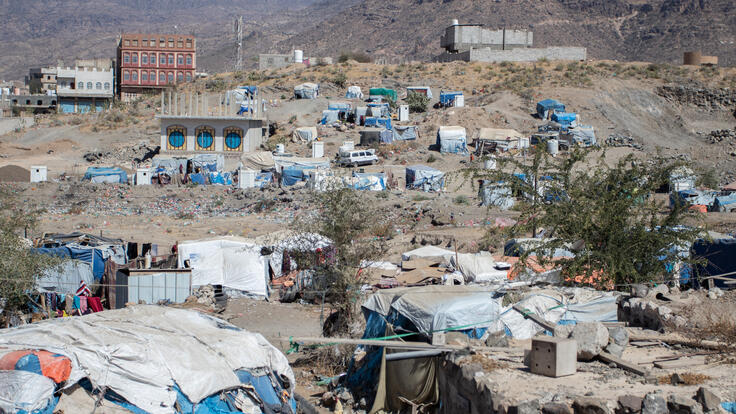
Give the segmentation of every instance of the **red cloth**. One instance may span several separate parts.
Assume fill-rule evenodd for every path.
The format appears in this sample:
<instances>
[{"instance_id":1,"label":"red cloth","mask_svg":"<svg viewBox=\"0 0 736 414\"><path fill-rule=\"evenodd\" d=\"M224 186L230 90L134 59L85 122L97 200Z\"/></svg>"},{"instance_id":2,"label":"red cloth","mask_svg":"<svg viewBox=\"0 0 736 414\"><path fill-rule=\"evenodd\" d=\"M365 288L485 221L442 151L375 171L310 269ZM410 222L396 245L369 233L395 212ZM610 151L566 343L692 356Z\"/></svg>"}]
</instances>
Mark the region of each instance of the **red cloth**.
<instances>
[{"instance_id":1,"label":"red cloth","mask_svg":"<svg viewBox=\"0 0 736 414\"><path fill-rule=\"evenodd\" d=\"M101 303L101 298L97 297L90 297L86 299L89 306L89 308L94 312L99 312L103 311L103 309Z\"/></svg>"}]
</instances>

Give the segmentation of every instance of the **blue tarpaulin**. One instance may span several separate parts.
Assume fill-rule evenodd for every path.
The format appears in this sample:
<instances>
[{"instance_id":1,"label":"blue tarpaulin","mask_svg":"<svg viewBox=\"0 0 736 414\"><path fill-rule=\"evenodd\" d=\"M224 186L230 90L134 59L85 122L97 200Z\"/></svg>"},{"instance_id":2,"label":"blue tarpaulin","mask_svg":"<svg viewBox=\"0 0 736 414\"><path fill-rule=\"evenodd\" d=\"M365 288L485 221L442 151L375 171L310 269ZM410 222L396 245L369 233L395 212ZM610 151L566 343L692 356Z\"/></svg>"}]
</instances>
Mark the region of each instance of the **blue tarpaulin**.
<instances>
[{"instance_id":1,"label":"blue tarpaulin","mask_svg":"<svg viewBox=\"0 0 736 414\"><path fill-rule=\"evenodd\" d=\"M694 272L697 277L694 281L695 287L699 287L699 279L709 276L716 276L736 272L736 239L732 238L723 238L710 241L699 239L693 244L691 256L695 261ZM715 279L714 282L716 287L723 288L733 288L735 285L727 285L724 280ZM725 276L736 281L736 275Z\"/></svg>"},{"instance_id":2,"label":"blue tarpaulin","mask_svg":"<svg viewBox=\"0 0 736 414\"><path fill-rule=\"evenodd\" d=\"M463 92L461 91L451 91L447 92L441 92L440 95L440 103L444 106L453 106L455 103L457 97L459 96L463 96Z\"/></svg>"},{"instance_id":3,"label":"blue tarpaulin","mask_svg":"<svg viewBox=\"0 0 736 414\"><path fill-rule=\"evenodd\" d=\"M417 128L416 126L394 126L393 131L393 138L392 136L393 141L401 141L416 140L418 135Z\"/></svg>"},{"instance_id":4,"label":"blue tarpaulin","mask_svg":"<svg viewBox=\"0 0 736 414\"><path fill-rule=\"evenodd\" d=\"M96 280L100 280L104 274L105 265L105 261L102 250L91 247L69 246L60 246L62 247L40 248L35 248L32 250L38 253L45 254L62 258L69 258L91 264L94 277Z\"/></svg>"},{"instance_id":5,"label":"blue tarpaulin","mask_svg":"<svg viewBox=\"0 0 736 414\"><path fill-rule=\"evenodd\" d=\"M537 113L541 119L548 119L550 115L556 112L565 112L565 105L557 100L551 99L546 99L537 103Z\"/></svg>"},{"instance_id":6,"label":"blue tarpaulin","mask_svg":"<svg viewBox=\"0 0 736 414\"><path fill-rule=\"evenodd\" d=\"M95 183L127 183L127 173L119 167L89 167L86 172L83 178L84 180L88 180Z\"/></svg>"},{"instance_id":7,"label":"blue tarpaulin","mask_svg":"<svg viewBox=\"0 0 736 414\"><path fill-rule=\"evenodd\" d=\"M418 165L406 167L406 187L412 189L421 189L425 191L441 191L444 186L445 181L443 172L428 166Z\"/></svg>"},{"instance_id":8,"label":"blue tarpaulin","mask_svg":"<svg viewBox=\"0 0 736 414\"><path fill-rule=\"evenodd\" d=\"M314 169L316 167L296 166L287 167L282 170L282 185L287 186L291 186L297 183L302 181L306 181L307 177L304 170Z\"/></svg>"},{"instance_id":9,"label":"blue tarpaulin","mask_svg":"<svg viewBox=\"0 0 736 414\"><path fill-rule=\"evenodd\" d=\"M222 173L216 172L218 173L210 173L209 178L210 184L215 185L232 185L232 180L231 173Z\"/></svg>"},{"instance_id":10,"label":"blue tarpaulin","mask_svg":"<svg viewBox=\"0 0 736 414\"><path fill-rule=\"evenodd\" d=\"M552 114L552 121L559 123L561 126L563 131L565 131L570 127L575 126L576 124L577 115L574 113L556 112Z\"/></svg>"},{"instance_id":11,"label":"blue tarpaulin","mask_svg":"<svg viewBox=\"0 0 736 414\"><path fill-rule=\"evenodd\" d=\"M729 212L736 209L736 194L728 194L730 195L714 197L713 205L712 210L719 212Z\"/></svg>"},{"instance_id":12,"label":"blue tarpaulin","mask_svg":"<svg viewBox=\"0 0 736 414\"><path fill-rule=\"evenodd\" d=\"M206 180L204 175L200 173L191 173L193 174L189 174L189 181L194 184L202 185L206 185Z\"/></svg>"},{"instance_id":13,"label":"blue tarpaulin","mask_svg":"<svg viewBox=\"0 0 736 414\"><path fill-rule=\"evenodd\" d=\"M386 129L388 130L392 130L392 127L390 118L383 118L367 117L365 120L365 126L368 127L378 127L382 126Z\"/></svg>"}]
</instances>

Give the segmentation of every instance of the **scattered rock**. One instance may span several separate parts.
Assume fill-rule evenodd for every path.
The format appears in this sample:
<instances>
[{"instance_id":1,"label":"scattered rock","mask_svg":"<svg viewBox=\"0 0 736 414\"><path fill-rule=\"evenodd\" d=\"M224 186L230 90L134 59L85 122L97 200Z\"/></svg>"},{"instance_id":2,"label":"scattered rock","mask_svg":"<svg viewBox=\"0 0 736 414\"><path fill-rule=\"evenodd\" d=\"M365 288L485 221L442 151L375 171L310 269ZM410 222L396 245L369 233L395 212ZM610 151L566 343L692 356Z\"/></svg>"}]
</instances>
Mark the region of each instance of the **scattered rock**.
<instances>
[{"instance_id":1,"label":"scattered rock","mask_svg":"<svg viewBox=\"0 0 736 414\"><path fill-rule=\"evenodd\" d=\"M349 391L345 390L344 390L338 394L338 398L342 401L346 402L350 405L352 405L353 400L354 400L352 395Z\"/></svg>"},{"instance_id":2,"label":"scattered rock","mask_svg":"<svg viewBox=\"0 0 736 414\"><path fill-rule=\"evenodd\" d=\"M568 404L553 402L544 405L542 409L542 413L547 414L573 414L574 412Z\"/></svg>"},{"instance_id":3,"label":"scattered rock","mask_svg":"<svg viewBox=\"0 0 736 414\"><path fill-rule=\"evenodd\" d=\"M556 325L554 329L554 336L556 337L565 338L569 338L575 326L573 325Z\"/></svg>"},{"instance_id":4,"label":"scattered rock","mask_svg":"<svg viewBox=\"0 0 736 414\"><path fill-rule=\"evenodd\" d=\"M720 410L721 404L721 398L709 389L704 387L700 387L697 392L695 398L703 407L705 411L715 411Z\"/></svg>"},{"instance_id":5,"label":"scattered rock","mask_svg":"<svg viewBox=\"0 0 736 414\"><path fill-rule=\"evenodd\" d=\"M667 403L662 395L657 393L649 393L644 397L642 405L642 414L667 414L668 410Z\"/></svg>"},{"instance_id":6,"label":"scattered rock","mask_svg":"<svg viewBox=\"0 0 736 414\"><path fill-rule=\"evenodd\" d=\"M604 402L595 398L586 397L582 397L576 399L573 404L573 409L576 414L608 414L612 412L610 410Z\"/></svg>"},{"instance_id":7,"label":"scattered rock","mask_svg":"<svg viewBox=\"0 0 736 414\"><path fill-rule=\"evenodd\" d=\"M619 358L622 356L625 349L624 347L612 342L606 346L605 351Z\"/></svg>"},{"instance_id":8,"label":"scattered rock","mask_svg":"<svg viewBox=\"0 0 736 414\"><path fill-rule=\"evenodd\" d=\"M498 331L500 332L490 334L485 342L486 346L491 347L508 347L509 345L508 337L506 336L504 331Z\"/></svg>"},{"instance_id":9,"label":"scattered rock","mask_svg":"<svg viewBox=\"0 0 736 414\"><path fill-rule=\"evenodd\" d=\"M670 413L677 414L702 414L703 412L701 408L695 400L678 394L674 394L669 396L667 404Z\"/></svg>"},{"instance_id":10,"label":"scattered rock","mask_svg":"<svg viewBox=\"0 0 736 414\"><path fill-rule=\"evenodd\" d=\"M614 343L617 345L624 347L628 345L629 341L629 335L628 330L624 327L613 327L609 328L609 332L610 342Z\"/></svg>"},{"instance_id":11,"label":"scattered rock","mask_svg":"<svg viewBox=\"0 0 736 414\"><path fill-rule=\"evenodd\" d=\"M636 297L642 298L647 296L649 289L646 285L642 284L635 284L630 287L630 290L631 296Z\"/></svg>"},{"instance_id":12,"label":"scattered rock","mask_svg":"<svg viewBox=\"0 0 736 414\"><path fill-rule=\"evenodd\" d=\"M608 343L609 337L608 330L600 322L586 322L582 323L578 323L573 329L571 337L576 340L578 352L578 360L585 361L589 361L598 355Z\"/></svg>"},{"instance_id":13,"label":"scattered rock","mask_svg":"<svg viewBox=\"0 0 736 414\"><path fill-rule=\"evenodd\" d=\"M332 392L328 391L324 393L323 393L321 397L321 403L323 406L330 407L336 402L335 396Z\"/></svg>"},{"instance_id":14,"label":"scattered rock","mask_svg":"<svg viewBox=\"0 0 736 414\"><path fill-rule=\"evenodd\" d=\"M642 409L643 398L638 396L630 395L625 395L618 397L618 403L617 414L630 414L641 413Z\"/></svg>"},{"instance_id":15,"label":"scattered rock","mask_svg":"<svg viewBox=\"0 0 736 414\"><path fill-rule=\"evenodd\" d=\"M509 407L508 414L538 414L541 409L540 404L538 400L529 400L520 403L515 406Z\"/></svg>"}]
</instances>

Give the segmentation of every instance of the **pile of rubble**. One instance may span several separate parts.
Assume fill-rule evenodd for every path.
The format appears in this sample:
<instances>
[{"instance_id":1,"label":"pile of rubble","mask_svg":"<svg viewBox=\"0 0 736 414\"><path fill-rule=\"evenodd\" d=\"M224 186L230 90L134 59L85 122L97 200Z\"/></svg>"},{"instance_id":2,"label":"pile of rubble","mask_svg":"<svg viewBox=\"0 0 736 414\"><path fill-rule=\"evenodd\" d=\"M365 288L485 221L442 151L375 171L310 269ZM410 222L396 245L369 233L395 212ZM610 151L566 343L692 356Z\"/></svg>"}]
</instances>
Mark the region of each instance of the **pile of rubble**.
<instances>
[{"instance_id":1,"label":"pile of rubble","mask_svg":"<svg viewBox=\"0 0 736 414\"><path fill-rule=\"evenodd\" d=\"M110 162L108 161L119 162L122 160L130 160L139 164L151 159L160 153L160 146L151 147L147 142L143 141L134 146L102 151L96 150L91 151L83 155L84 160L91 163L102 162Z\"/></svg>"},{"instance_id":2,"label":"pile of rubble","mask_svg":"<svg viewBox=\"0 0 736 414\"><path fill-rule=\"evenodd\" d=\"M227 303L227 299L222 290L221 286L205 285L193 290L192 295L186 299L186 303L195 303L211 309L217 312L222 312L226 307Z\"/></svg>"},{"instance_id":3,"label":"pile of rubble","mask_svg":"<svg viewBox=\"0 0 736 414\"><path fill-rule=\"evenodd\" d=\"M606 140L606 145L613 147L629 147L640 150L643 150L643 145L635 141L634 137L627 135L619 133L612 133Z\"/></svg>"},{"instance_id":4,"label":"pile of rubble","mask_svg":"<svg viewBox=\"0 0 736 414\"><path fill-rule=\"evenodd\" d=\"M728 142L729 141L736 141L736 128L732 129L715 130L710 132L708 136L709 142L712 144L720 143L724 141Z\"/></svg>"}]
</instances>

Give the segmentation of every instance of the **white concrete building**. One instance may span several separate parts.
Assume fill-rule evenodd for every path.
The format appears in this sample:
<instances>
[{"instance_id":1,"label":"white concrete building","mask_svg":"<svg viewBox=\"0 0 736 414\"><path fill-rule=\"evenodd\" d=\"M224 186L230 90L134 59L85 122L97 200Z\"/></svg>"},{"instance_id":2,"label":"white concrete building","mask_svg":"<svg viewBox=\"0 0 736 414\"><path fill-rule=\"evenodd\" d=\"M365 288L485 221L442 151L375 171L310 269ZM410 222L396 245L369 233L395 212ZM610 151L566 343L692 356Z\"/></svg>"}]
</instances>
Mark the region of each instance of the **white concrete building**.
<instances>
[{"instance_id":1,"label":"white concrete building","mask_svg":"<svg viewBox=\"0 0 736 414\"><path fill-rule=\"evenodd\" d=\"M57 95L59 99L59 111L65 113L82 113L92 111L102 111L108 108L114 95L114 76L112 68L108 70L86 67L64 68L58 67L57 72Z\"/></svg>"}]
</instances>

